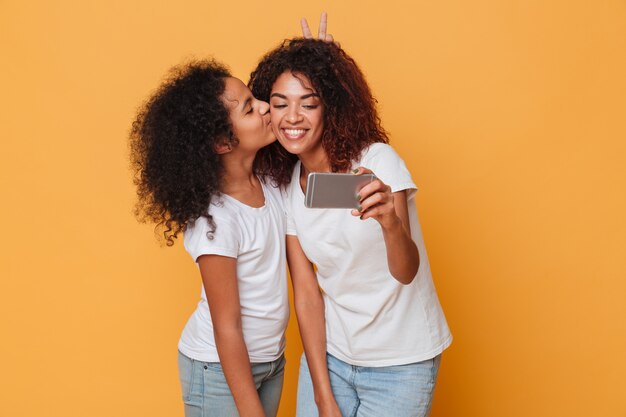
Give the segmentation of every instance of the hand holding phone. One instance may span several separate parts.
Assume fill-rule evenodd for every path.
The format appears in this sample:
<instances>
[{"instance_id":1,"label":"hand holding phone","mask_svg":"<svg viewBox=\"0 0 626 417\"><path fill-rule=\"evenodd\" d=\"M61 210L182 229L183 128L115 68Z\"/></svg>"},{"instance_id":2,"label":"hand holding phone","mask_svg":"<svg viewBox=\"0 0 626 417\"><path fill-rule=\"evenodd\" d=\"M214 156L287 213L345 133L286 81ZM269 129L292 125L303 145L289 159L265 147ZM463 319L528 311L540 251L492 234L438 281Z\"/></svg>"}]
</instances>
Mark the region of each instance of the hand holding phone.
<instances>
[{"instance_id":1,"label":"hand holding phone","mask_svg":"<svg viewBox=\"0 0 626 417\"><path fill-rule=\"evenodd\" d=\"M360 208L352 210L351 215L360 217L361 220L372 218L378 221L383 228L396 224L399 219L395 206L394 194L390 186L387 185L381 180L377 178L362 188L359 193L359 202ZM360 167L354 172L360 176L374 173L365 167ZM405 196L404 190L401 196Z\"/></svg>"}]
</instances>

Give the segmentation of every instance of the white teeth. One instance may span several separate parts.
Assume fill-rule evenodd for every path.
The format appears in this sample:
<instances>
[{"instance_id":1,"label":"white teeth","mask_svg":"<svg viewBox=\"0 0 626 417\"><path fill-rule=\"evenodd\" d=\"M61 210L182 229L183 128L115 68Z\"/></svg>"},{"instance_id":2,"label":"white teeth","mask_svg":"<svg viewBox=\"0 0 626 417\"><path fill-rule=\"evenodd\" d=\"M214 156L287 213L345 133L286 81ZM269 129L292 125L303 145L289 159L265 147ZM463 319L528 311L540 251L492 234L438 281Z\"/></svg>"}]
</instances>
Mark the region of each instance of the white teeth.
<instances>
[{"instance_id":1,"label":"white teeth","mask_svg":"<svg viewBox=\"0 0 626 417\"><path fill-rule=\"evenodd\" d=\"M295 136L306 133L304 129L286 129L284 130L287 135L294 136Z\"/></svg>"}]
</instances>

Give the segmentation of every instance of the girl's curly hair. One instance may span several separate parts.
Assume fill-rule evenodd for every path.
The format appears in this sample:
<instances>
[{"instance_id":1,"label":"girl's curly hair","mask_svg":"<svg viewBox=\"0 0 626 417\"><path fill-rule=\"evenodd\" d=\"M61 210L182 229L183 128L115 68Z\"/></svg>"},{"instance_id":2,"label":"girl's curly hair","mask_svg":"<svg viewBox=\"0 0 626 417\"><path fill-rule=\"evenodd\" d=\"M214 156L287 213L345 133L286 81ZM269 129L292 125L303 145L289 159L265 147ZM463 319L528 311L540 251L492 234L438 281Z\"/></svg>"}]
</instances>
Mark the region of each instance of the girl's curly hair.
<instances>
[{"instance_id":1,"label":"girl's curly hair","mask_svg":"<svg viewBox=\"0 0 626 417\"><path fill-rule=\"evenodd\" d=\"M162 231L167 246L173 245L179 233L198 218L205 216L214 232L216 227L208 210L212 195L219 195L219 185L222 172L221 160L214 150L216 143L235 143L229 113L221 98L225 88L225 78L230 76L229 69L212 60L201 60L174 67L155 93L141 106L133 123L130 134L130 157L138 198L135 214L140 221L156 223L156 232Z\"/></svg>"},{"instance_id":2,"label":"girl's curly hair","mask_svg":"<svg viewBox=\"0 0 626 417\"><path fill-rule=\"evenodd\" d=\"M314 39L296 38L284 41L281 45L266 54L251 74L249 84L254 96L260 100L269 101L273 84L280 75L287 71L307 77L319 95L324 106L324 126L321 141L329 161L331 172L345 172L350 168L352 161L358 160L363 150L372 143L389 141L377 112L376 103L363 74L353 59L336 44ZM280 185L289 183L297 156L289 153L276 142L258 152L256 161L257 171L270 176Z\"/></svg>"}]
</instances>

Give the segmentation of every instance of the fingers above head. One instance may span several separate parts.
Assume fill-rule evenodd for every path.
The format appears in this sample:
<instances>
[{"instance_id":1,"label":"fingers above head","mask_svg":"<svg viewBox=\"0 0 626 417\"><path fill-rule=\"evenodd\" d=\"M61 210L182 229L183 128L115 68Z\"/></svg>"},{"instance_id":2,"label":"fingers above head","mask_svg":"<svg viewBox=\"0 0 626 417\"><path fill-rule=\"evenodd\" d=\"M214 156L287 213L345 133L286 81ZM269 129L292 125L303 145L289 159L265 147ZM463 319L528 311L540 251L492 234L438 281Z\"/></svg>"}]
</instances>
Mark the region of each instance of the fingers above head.
<instances>
[{"instance_id":1,"label":"fingers above head","mask_svg":"<svg viewBox=\"0 0 626 417\"><path fill-rule=\"evenodd\" d=\"M300 24L301 22L302 33L304 38L309 39L313 38L312 37L312 33L311 32L307 21L306 18L302 18Z\"/></svg>"},{"instance_id":2,"label":"fingers above head","mask_svg":"<svg viewBox=\"0 0 626 417\"><path fill-rule=\"evenodd\" d=\"M329 43L333 43L339 47L340 47L339 42L335 42L334 37L329 33L327 33L328 28L327 21L327 12L322 12L320 17L320 21L318 31L318 39ZM307 39L313 39L313 35L306 19L307 18L301 18L301 22L302 36Z\"/></svg>"},{"instance_id":3,"label":"fingers above head","mask_svg":"<svg viewBox=\"0 0 626 417\"><path fill-rule=\"evenodd\" d=\"M327 40L327 32L327 14L326 12L322 12L320 18L320 22L318 32L318 39L325 40Z\"/></svg>"}]
</instances>

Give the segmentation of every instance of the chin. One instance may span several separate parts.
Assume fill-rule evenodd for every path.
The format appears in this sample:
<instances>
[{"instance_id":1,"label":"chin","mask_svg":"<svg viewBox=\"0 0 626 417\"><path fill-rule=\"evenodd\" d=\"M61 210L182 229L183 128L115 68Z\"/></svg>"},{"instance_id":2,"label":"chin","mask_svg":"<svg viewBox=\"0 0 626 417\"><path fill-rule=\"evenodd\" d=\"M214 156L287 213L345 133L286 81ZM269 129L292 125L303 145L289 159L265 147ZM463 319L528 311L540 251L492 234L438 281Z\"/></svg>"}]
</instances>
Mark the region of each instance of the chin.
<instances>
[{"instance_id":1,"label":"chin","mask_svg":"<svg viewBox=\"0 0 626 417\"><path fill-rule=\"evenodd\" d=\"M297 146L293 146L292 144L288 143L283 143L285 142L279 140L279 142L284 149L291 154L295 154L297 155L301 153L302 151L301 147Z\"/></svg>"}]
</instances>

